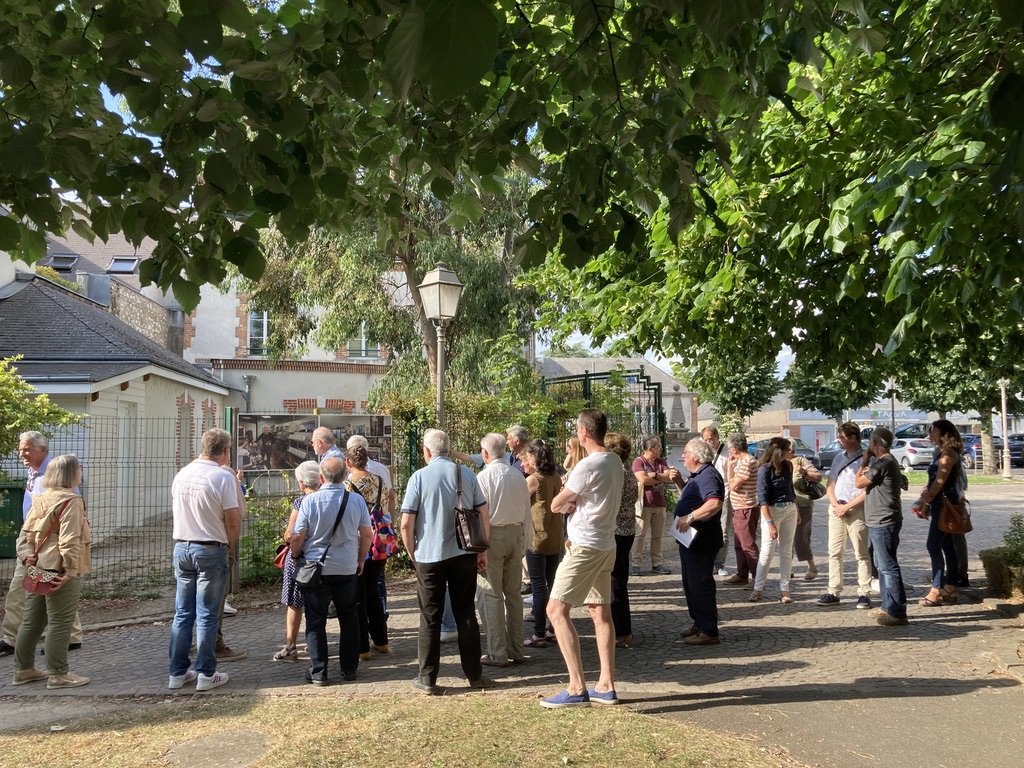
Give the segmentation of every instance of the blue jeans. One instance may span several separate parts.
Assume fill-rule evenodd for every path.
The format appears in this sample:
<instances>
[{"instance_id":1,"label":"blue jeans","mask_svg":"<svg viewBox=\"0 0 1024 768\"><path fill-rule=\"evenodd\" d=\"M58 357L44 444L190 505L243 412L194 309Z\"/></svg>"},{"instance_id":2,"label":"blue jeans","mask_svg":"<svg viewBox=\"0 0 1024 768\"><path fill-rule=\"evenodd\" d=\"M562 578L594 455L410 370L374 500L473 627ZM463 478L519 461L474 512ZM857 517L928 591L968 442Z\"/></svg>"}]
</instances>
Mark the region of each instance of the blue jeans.
<instances>
[{"instance_id":1,"label":"blue jeans","mask_svg":"<svg viewBox=\"0 0 1024 768\"><path fill-rule=\"evenodd\" d=\"M942 532L938 526L941 507L941 499L931 503L930 510L929 530L926 542L926 546L930 559L932 575L932 585L936 590L940 590L948 583L954 582L961 572L961 567L956 546L953 535Z\"/></svg>"},{"instance_id":2,"label":"blue jeans","mask_svg":"<svg viewBox=\"0 0 1024 768\"><path fill-rule=\"evenodd\" d=\"M346 575L322 575L320 587L304 590L304 607L306 627L306 640L310 663L307 679L328 682L328 661L329 653L326 626L328 609L333 600L340 625L339 656L340 667L343 676L356 675L359 661L360 631L358 608L358 575Z\"/></svg>"},{"instance_id":3,"label":"blue jeans","mask_svg":"<svg viewBox=\"0 0 1024 768\"><path fill-rule=\"evenodd\" d=\"M457 630L457 626L451 604L450 595L446 589L445 595L444 608L442 617L441 628L441 632L453 632Z\"/></svg>"},{"instance_id":4,"label":"blue jeans","mask_svg":"<svg viewBox=\"0 0 1024 768\"><path fill-rule=\"evenodd\" d=\"M532 613L534 625L533 635L538 638L544 638L550 623L547 619L546 610L550 592L561 557L560 553L547 555L534 552L528 549L525 555L531 584L532 604Z\"/></svg>"},{"instance_id":5,"label":"blue jeans","mask_svg":"<svg viewBox=\"0 0 1024 768\"><path fill-rule=\"evenodd\" d=\"M194 668L196 672L209 676L216 672L215 648L219 624L219 612L224 596L228 573L228 554L226 545L204 545L176 541L173 552L173 565L176 582L175 614L171 627L169 650L169 674L182 676L189 668L193 627L195 627L197 652Z\"/></svg>"},{"instance_id":6,"label":"blue jeans","mask_svg":"<svg viewBox=\"0 0 1024 768\"><path fill-rule=\"evenodd\" d=\"M869 540L873 547L873 557L879 576L882 610L896 618L907 618L906 599L900 567L897 560L897 552L902 520L883 527L868 527Z\"/></svg>"}]
</instances>

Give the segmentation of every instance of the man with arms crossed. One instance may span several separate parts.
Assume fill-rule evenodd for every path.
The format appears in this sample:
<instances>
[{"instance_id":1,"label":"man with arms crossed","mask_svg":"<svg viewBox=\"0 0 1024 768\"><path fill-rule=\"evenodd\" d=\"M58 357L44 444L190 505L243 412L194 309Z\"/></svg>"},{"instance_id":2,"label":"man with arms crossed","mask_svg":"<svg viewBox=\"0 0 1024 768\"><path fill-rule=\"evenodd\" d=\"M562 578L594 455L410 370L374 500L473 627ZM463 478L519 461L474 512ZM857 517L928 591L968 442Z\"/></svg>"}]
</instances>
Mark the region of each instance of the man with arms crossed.
<instances>
[{"instance_id":1,"label":"man with arms crossed","mask_svg":"<svg viewBox=\"0 0 1024 768\"><path fill-rule=\"evenodd\" d=\"M229 551L233 552L240 535L240 513L238 505L238 485L232 472L223 469L230 461L231 437L224 429L213 428L202 435L200 456L177 473L172 484L173 536L174 540L173 565L177 584L175 616L172 623L169 647L169 688L178 689L197 679L196 691L207 691L228 682L228 674L217 671L216 644L220 610L224 597L228 573ZM196 629L197 649L195 668L190 670L190 650L193 625Z\"/></svg>"},{"instance_id":2,"label":"man with arms crossed","mask_svg":"<svg viewBox=\"0 0 1024 768\"><path fill-rule=\"evenodd\" d=\"M871 609L870 590L871 575L868 532L865 522L864 501L866 492L856 487L856 479L862 457L860 429L856 423L846 422L839 428L839 440L844 452L833 459L826 491L829 500L828 535L829 579L827 592L816 600L819 606L833 606L839 603L843 585L843 564L845 552L845 539L849 536L857 562L858 586L857 609Z\"/></svg>"},{"instance_id":3,"label":"man with arms crossed","mask_svg":"<svg viewBox=\"0 0 1024 768\"><path fill-rule=\"evenodd\" d=\"M568 670L569 680L566 691L541 700L541 706L547 708L589 706L592 701L603 704L619 704L614 686L615 634L611 616L611 574L616 558L615 521L621 499L623 479L622 462L603 445L608 423L606 415L598 409L584 409L577 419L577 436L588 455L576 465L562 490L551 503L552 512L570 515L567 528L566 554L558 569L548 602L547 612ZM586 603L594 624L600 662L600 677L595 687L588 690L584 679L579 638L570 617L571 607Z\"/></svg>"}]
</instances>

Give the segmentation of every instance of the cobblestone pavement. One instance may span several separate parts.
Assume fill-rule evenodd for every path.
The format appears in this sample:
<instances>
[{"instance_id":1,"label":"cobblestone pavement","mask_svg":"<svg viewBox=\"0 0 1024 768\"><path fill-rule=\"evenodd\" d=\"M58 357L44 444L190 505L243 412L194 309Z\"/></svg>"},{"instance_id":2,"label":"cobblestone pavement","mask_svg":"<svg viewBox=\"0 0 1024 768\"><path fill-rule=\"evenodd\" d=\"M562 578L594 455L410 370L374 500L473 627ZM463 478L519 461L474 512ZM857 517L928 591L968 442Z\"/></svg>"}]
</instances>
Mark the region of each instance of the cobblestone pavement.
<instances>
[{"instance_id":1,"label":"cobblestone pavement","mask_svg":"<svg viewBox=\"0 0 1024 768\"><path fill-rule=\"evenodd\" d=\"M764 602L750 603L745 588L719 587L722 645L695 649L681 642L679 633L689 625L678 574L631 578L635 646L617 653L617 690L625 703L646 712L785 746L799 761L822 766L941 766L983 760L988 768L1020 765L1024 735L1024 668L1016 650L1024 635L1017 614L969 589L959 605L928 609L916 606L929 578L924 543L927 524L908 515L900 549L905 581L912 586L909 627L885 629L854 605L854 568L846 562L846 589L840 606L824 609L813 604L826 582L824 505L818 505L813 541L821 574L813 583L802 580L803 565L796 566L792 605L777 603L777 565L771 574ZM249 651L248 659L220 666L232 681L208 695L293 695L342 696L408 693L415 670L417 611L412 587L391 592L391 653L360 664L358 681L318 689L301 684L305 665L270 661L283 640L284 610L279 606L253 606L224 621L224 633L230 646ZM8 727L46 720L45 701L57 697L83 715L108 709L113 697L170 697L195 695L189 688L176 693L165 689L169 617L86 633L84 648L71 656L73 671L93 678L87 687L52 693L37 685L11 687L13 661L0 658L0 698L19 702L20 717L4 717ZM525 705L564 687L565 671L555 646L533 650L526 665L486 670L501 686L482 695L522 696ZM976 531L969 536L973 582L983 581L977 550L999 543L1011 512L1020 510L1024 484L1005 487L979 486L972 491ZM469 694L454 644L445 644L441 680L451 695ZM583 609L575 610L588 677L594 679L597 667L592 628ZM666 546L666 562L678 572L678 556Z\"/></svg>"}]
</instances>

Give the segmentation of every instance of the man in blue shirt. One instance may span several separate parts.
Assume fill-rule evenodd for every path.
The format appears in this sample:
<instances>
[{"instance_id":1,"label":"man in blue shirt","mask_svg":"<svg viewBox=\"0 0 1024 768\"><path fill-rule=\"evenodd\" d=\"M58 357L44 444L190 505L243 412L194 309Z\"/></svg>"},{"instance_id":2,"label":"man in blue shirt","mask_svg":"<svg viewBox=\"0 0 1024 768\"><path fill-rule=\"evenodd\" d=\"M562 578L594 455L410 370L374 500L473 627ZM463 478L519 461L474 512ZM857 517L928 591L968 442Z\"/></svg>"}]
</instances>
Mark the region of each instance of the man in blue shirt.
<instances>
[{"instance_id":1,"label":"man in blue shirt","mask_svg":"<svg viewBox=\"0 0 1024 768\"><path fill-rule=\"evenodd\" d=\"M462 507L478 509L483 521L486 537L490 538L487 504L473 472L456 464L449 458L450 444L447 434L438 429L428 429L423 436L423 457L427 465L410 476L402 506L401 538L414 564L417 574L420 617L418 640L419 672L411 685L430 696L443 692L436 686L440 660L440 635L446 588L449 593L458 633L458 642L462 667L471 687L481 688L489 685L482 675L480 631L474 607L477 573L487 572L487 553L470 553L459 548L455 535L456 473L461 473Z\"/></svg>"},{"instance_id":2,"label":"man in blue shirt","mask_svg":"<svg viewBox=\"0 0 1024 768\"><path fill-rule=\"evenodd\" d=\"M345 470L344 464L334 456L323 460L320 465L321 489L302 498L290 545L292 556L309 561L323 561L322 574L318 587L303 590L307 648L311 662L305 680L313 685L328 686L328 652L326 630L327 613L331 601L336 606L341 628L339 658L343 680L355 681L359 658L359 626L357 604L357 582L372 540L371 519L365 502L358 492L348 491L342 482Z\"/></svg>"}]
</instances>

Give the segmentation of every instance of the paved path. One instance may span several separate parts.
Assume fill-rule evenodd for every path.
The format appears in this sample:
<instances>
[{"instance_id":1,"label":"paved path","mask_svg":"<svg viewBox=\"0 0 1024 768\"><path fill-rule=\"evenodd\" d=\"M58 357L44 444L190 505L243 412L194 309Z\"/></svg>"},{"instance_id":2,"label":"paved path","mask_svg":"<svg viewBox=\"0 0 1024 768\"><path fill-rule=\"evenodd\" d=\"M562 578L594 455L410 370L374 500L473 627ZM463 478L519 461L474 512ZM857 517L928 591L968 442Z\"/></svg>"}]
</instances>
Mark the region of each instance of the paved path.
<instances>
[{"instance_id":1,"label":"paved path","mask_svg":"<svg viewBox=\"0 0 1024 768\"><path fill-rule=\"evenodd\" d=\"M719 588L723 643L716 647L692 648L680 642L679 632L689 626L678 576L642 576L631 581L636 646L618 652L618 690L624 702L642 711L752 738L762 743L786 747L802 763L825 766L962 766L969 761L990 768L1024 763L1024 691L1018 679L1024 672L1015 651L1024 637L1020 620L976 591L959 605L935 609L916 607L926 581L925 524L909 517L900 551L907 581L916 586L908 628L881 629L847 597L837 608L821 608L812 603L824 587L824 576L813 582L794 580L792 606L775 603L777 579L770 581L765 603L749 604L746 589ZM84 650L72 654L73 670L94 678L87 687L55 693L36 686L11 687L12 659L0 659L0 695L21 705L4 711L6 727L46 721L57 697L66 716L104 711L129 697L189 696L191 691L169 692L166 686L167 616L127 626L88 632ZM209 695L298 695L339 696L411 693L409 682L415 674L416 612L413 592L393 589L390 606L393 653L360 665L359 681L321 689L302 685L303 664L270 662L283 636L283 608L272 606L250 607L224 623L228 644L249 651L249 659L221 666L233 679ZM526 705L564 687L565 671L557 648L535 649L527 665L490 671L501 684L494 694L522 696ZM978 487L974 492L976 531L971 535L972 581L982 581L977 550L1000 542L1011 512L1020 509L1023 485L1006 488ZM454 695L469 694L453 644L446 644L441 683ZM597 666L591 628L580 609L576 615L590 678ZM816 518L815 551L824 553L825 523L823 507ZM852 583L852 563L847 566L847 584Z\"/></svg>"}]
</instances>

